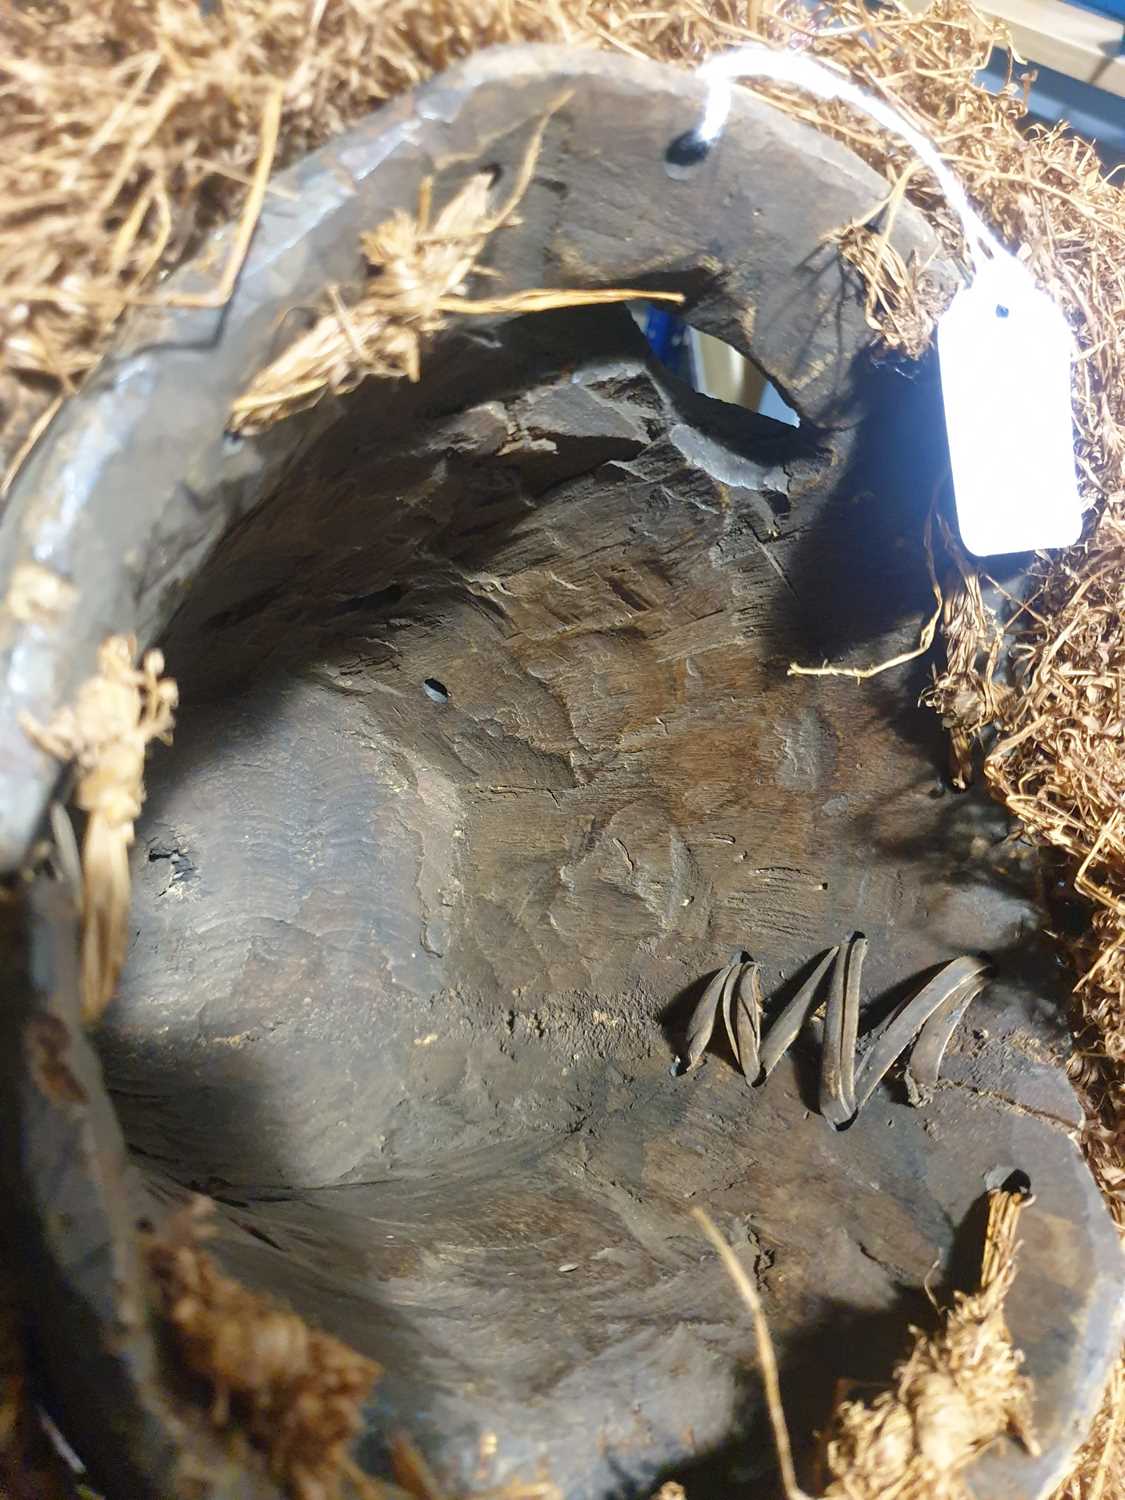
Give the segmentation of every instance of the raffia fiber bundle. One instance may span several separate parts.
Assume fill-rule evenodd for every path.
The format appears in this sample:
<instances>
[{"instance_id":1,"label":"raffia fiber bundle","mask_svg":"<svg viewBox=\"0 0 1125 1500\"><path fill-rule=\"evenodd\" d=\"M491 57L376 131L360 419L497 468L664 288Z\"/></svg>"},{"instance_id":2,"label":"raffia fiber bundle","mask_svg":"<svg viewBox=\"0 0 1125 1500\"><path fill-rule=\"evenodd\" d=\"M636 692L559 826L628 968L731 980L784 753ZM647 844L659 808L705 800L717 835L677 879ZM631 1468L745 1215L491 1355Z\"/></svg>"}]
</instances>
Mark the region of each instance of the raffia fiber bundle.
<instances>
[{"instance_id":1,"label":"raffia fiber bundle","mask_svg":"<svg viewBox=\"0 0 1125 1500\"><path fill-rule=\"evenodd\" d=\"M81 978L84 1019L97 1021L113 996L126 954L128 913L131 887L128 860L144 798L143 773L148 744L155 739L170 742L177 692L176 683L163 675L163 656L157 649L146 653L139 667L133 667L137 649L134 638L111 637L99 648L98 671L82 685L74 707L62 709L46 727L24 716L24 729L40 747L64 763L73 762L79 774L72 800L87 819L82 851L82 919Z\"/></svg>"},{"instance_id":2,"label":"raffia fiber bundle","mask_svg":"<svg viewBox=\"0 0 1125 1500\"><path fill-rule=\"evenodd\" d=\"M204 13L196 0L22 0L4 12L0 71L0 445L9 461L8 480L60 399L75 389L106 348L121 314L140 301L162 301L161 275L198 249L209 227L236 216L242 227L206 301L219 305L233 286L270 173L452 61L495 42L544 41L607 46L684 65L753 37L808 49L892 103L928 133L1001 238L1025 251L1030 267L1069 315L1082 352L1073 372L1078 462L1090 514L1084 541L1064 556L1037 563L1031 595L996 615L985 603L981 571L950 541L945 553L943 621L947 660L929 696L950 729L962 780L979 765L990 788L1020 816L1029 835L1059 848L1094 909L1092 926L1071 948L1082 972L1077 994L1078 1076L1090 1111L1085 1145L1120 1223L1125 1221L1125 876L1125 743L1120 682L1125 668L1125 474L1125 195L1103 176L1094 150L1065 131L1026 130L1019 86L994 96L973 80L1001 33L962 0L938 0L917 17L891 4L871 13L859 0L834 0L811 14L788 0L471 0L245 0ZM914 357L928 346L938 305L923 268L904 264L870 223L839 226L838 249L866 278L868 319L890 347ZM842 139L889 178L888 212L905 196L924 211L955 255L960 235L933 183L900 146L840 106L763 88L780 106ZM1078 1500L1125 1492L1121 1369L1065 1495ZM113 941L105 941L100 970L114 972ZM108 997L104 984L87 990L94 1010ZM121 886L103 904L120 907Z\"/></svg>"},{"instance_id":3,"label":"raffia fiber bundle","mask_svg":"<svg viewBox=\"0 0 1125 1500\"><path fill-rule=\"evenodd\" d=\"M817 1500L969 1500L962 1474L969 1462L1002 1435L1011 1434L1033 1453L1038 1452L1030 1415L1030 1384L1020 1371L1022 1356L1014 1348L1004 1315L1004 1303L1015 1275L1018 1216L1028 1200L1019 1194L997 1189L990 1194L979 1285L974 1293L957 1292L935 1335L912 1329L910 1353L894 1370L891 1386L869 1402L848 1399L837 1403L823 1449L827 1482L819 1488ZM715 1247L755 1323L764 1386L787 1500L813 1500L797 1484L771 1339L757 1291L733 1251L704 1212L695 1209L694 1215Z\"/></svg>"},{"instance_id":4,"label":"raffia fiber bundle","mask_svg":"<svg viewBox=\"0 0 1125 1500\"><path fill-rule=\"evenodd\" d=\"M225 1276L203 1246L211 1231L209 1200L199 1198L171 1217L162 1231L145 1239L146 1263L156 1288L159 1311L170 1327L186 1368L208 1387L214 1425L246 1435L294 1500L337 1500L352 1494L363 1500L450 1500L424 1458L402 1434L391 1442L397 1485L371 1479L348 1457L348 1446L360 1430L362 1406L379 1372L374 1364L331 1337L310 1328L295 1312ZM1020 1195L996 1190L991 1196L979 1287L975 1293L958 1293L934 1336L913 1329L911 1351L894 1371L893 1385L870 1402L844 1401L835 1410L825 1450L829 1479L820 1500L967 1500L961 1475L969 1461L1006 1432L1036 1451L1029 1410L1030 1391L1004 1319L1004 1303L1015 1273ZM809 1500L796 1485L769 1335L754 1286L705 1213L695 1211L755 1319L782 1471L789 1500ZM478 1500L559 1500L559 1491L551 1481L516 1482L478 1496ZM684 1500L685 1490L672 1482L652 1500Z\"/></svg>"},{"instance_id":5,"label":"raffia fiber bundle","mask_svg":"<svg viewBox=\"0 0 1125 1500\"><path fill-rule=\"evenodd\" d=\"M357 1466L347 1451L361 1429L363 1406L380 1372L378 1366L328 1334L314 1329L290 1309L226 1276L204 1246L213 1231L210 1200L198 1197L170 1218L161 1231L145 1236L145 1261L156 1290L159 1311L169 1326L185 1367L207 1387L211 1400L211 1420L217 1428L248 1438L292 1500L451 1500L421 1454L404 1434L390 1440L396 1484L373 1479ZM516 1482L477 1495L476 1500L562 1500L556 1486L548 1481Z\"/></svg>"},{"instance_id":6,"label":"raffia fiber bundle","mask_svg":"<svg viewBox=\"0 0 1125 1500\"><path fill-rule=\"evenodd\" d=\"M172 1329L184 1366L207 1386L211 1397L211 1418L216 1428L241 1430L266 1457L270 1473L284 1484L294 1500L338 1500L346 1483L373 1497L381 1493L347 1459L347 1450L360 1430L362 1407L378 1374L377 1366L330 1336L311 1329L298 1315L225 1276L201 1243L207 1238L209 1203L201 1198L173 1217L160 1235L149 1236L145 1246L148 1269L156 1288L159 1308Z\"/></svg>"},{"instance_id":7,"label":"raffia fiber bundle","mask_svg":"<svg viewBox=\"0 0 1125 1500\"><path fill-rule=\"evenodd\" d=\"M974 1294L958 1293L938 1332L932 1336L913 1329L913 1347L894 1373L894 1385L871 1402L845 1401L835 1411L826 1448L826 1465L832 1477L823 1500L876 1500L893 1495L898 1500L964 1500L963 1470L973 1458L1003 1434L1014 1436L1033 1452L1037 1451L1030 1415L1030 1385L1020 1371L1021 1357L1013 1346L1004 1315L1004 1302L1015 1274L1016 1230L1022 1199L999 1190L991 1195L979 1288Z\"/></svg>"},{"instance_id":8,"label":"raffia fiber bundle","mask_svg":"<svg viewBox=\"0 0 1125 1500\"><path fill-rule=\"evenodd\" d=\"M331 288L332 308L260 373L232 408L228 427L238 433L253 433L315 404L326 395L343 395L370 377L420 379L423 343L444 327L450 315L493 316L626 301L645 294L629 289L531 289L500 296L466 295L485 246L492 234L510 222L531 180L548 117L541 122L528 147L514 187L501 203L493 205L491 173L476 173L435 217L431 217L431 180L425 181L416 218L400 210L360 239L371 276L370 284L349 305ZM682 294L655 293L657 300L681 302Z\"/></svg>"},{"instance_id":9,"label":"raffia fiber bundle","mask_svg":"<svg viewBox=\"0 0 1125 1500\"><path fill-rule=\"evenodd\" d=\"M0 397L25 428L38 390L44 402L72 390L101 355L123 310L156 293L159 276L197 249L206 230L239 214L250 229L270 168L290 162L386 101L462 57L489 45L518 41L564 41L600 45L613 37L645 54L693 63L726 40L726 28L744 26L746 6L734 0L711 5L712 14L647 12L607 0L473 0L250 0L204 12L195 0L157 0L141 7L124 0L27 0L5 12L0 122L6 145L0 165L0 333L5 381ZM215 304L229 294L244 236L227 267L216 267Z\"/></svg>"},{"instance_id":10,"label":"raffia fiber bundle","mask_svg":"<svg viewBox=\"0 0 1125 1500\"><path fill-rule=\"evenodd\" d=\"M1071 947L1080 967L1078 1029L1085 1051L1075 1070L1089 1106L1088 1148L1119 1222L1125 1224L1125 894L1125 727L1119 688L1125 665L1125 307L1125 194L1104 176L1094 149L1062 128L1023 129L1023 102L1014 90L998 97L973 82L998 32L958 0L939 0L921 17L868 18L860 0L834 0L830 12L837 33L808 44L921 125L1004 240L1017 251L1068 316L1079 347L1073 382L1077 464L1089 517L1083 541L1065 554L1036 560L1027 596L997 612L986 605L981 585L996 587L944 528L943 629L947 659L927 696L952 733L956 780L964 786L979 768L990 788L1021 820L1028 834L1067 853L1077 888L1095 906L1091 931ZM912 357L924 351L932 337L936 308L922 268L906 268L889 253L883 232L845 225L839 247L867 279L869 321L888 345ZM842 138L889 177L896 191L917 202L955 253L960 234L927 173L892 141L836 105L779 101L784 107Z\"/></svg>"}]
</instances>

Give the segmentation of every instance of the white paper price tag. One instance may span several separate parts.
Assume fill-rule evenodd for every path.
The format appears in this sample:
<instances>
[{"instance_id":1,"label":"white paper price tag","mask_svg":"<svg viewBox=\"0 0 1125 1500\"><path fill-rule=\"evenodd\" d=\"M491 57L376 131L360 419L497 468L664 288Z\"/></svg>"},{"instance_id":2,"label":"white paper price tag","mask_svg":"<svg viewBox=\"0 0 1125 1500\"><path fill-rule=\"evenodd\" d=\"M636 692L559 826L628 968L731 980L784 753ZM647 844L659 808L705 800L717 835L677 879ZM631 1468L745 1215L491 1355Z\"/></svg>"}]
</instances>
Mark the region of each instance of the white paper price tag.
<instances>
[{"instance_id":1,"label":"white paper price tag","mask_svg":"<svg viewBox=\"0 0 1125 1500\"><path fill-rule=\"evenodd\" d=\"M989 229L930 140L886 102L867 94L851 80L805 54L751 44L709 59L699 70L709 85L704 113L694 135L706 145L718 138L730 110L733 78L762 77L792 83L822 98L843 100L907 142L933 174L962 223L974 272L971 284L959 292L938 327L939 358L959 528L966 547L978 556L1067 546L1079 538L1083 513L1076 480L1070 383L1073 340L1061 311Z\"/></svg>"},{"instance_id":2,"label":"white paper price tag","mask_svg":"<svg viewBox=\"0 0 1125 1500\"><path fill-rule=\"evenodd\" d=\"M958 522L963 544L977 556L1068 546L1079 538L1083 511L1076 478L1071 399L1072 335L1060 309L1036 285L1026 269L1008 255L982 262L971 285L959 291L937 328L940 371Z\"/></svg>"}]
</instances>

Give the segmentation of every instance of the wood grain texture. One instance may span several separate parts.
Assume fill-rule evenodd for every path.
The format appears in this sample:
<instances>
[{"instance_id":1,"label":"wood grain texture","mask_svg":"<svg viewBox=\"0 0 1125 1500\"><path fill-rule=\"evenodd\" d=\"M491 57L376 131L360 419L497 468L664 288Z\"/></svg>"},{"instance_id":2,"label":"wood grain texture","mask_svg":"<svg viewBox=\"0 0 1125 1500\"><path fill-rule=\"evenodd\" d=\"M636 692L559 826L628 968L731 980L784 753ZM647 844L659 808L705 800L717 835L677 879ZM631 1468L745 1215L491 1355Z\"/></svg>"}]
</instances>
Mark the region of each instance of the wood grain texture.
<instances>
[{"instance_id":1,"label":"wood grain texture","mask_svg":"<svg viewBox=\"0 0 1125 1500\"><path fill-rule=\"evenodd\" d=\"M896 463L881 425L816 439L703 401L651 368L627 316L595 314L532 321L449 348L421 390L400 395L400 438L372 437L362 401L290 484L222 547L165 641L184 681L185 722L174 754L156 765L136 862L138 942L100 1044L128 1137L166 1172L232 1199L225 1250L234 1269L278 1289L386 1365L379 1420L411 1420L462 1485L470 1480L482 1410L500 1435L505 1475L545 1455L572 1495L603 1494L613 1473L641 1486L719 1446L696 1482L759 1484L772 1465L768 1445L740 1449L735 1351L750 1352L723 1281L681 1214L703 1201L753 1250L802 1431L821 1424L835 1376L888 1369L905 1322L926 1316L921 1286L935 1258L947 1269L988 1175L1029 1164L1039 1203L1013 1319L1036 1380L1047 1456L1037 1465L1009 1445L981 1494L1032 1497L1049 1481L1108 1350L1105 1317L1117 1258L1107 1222L1065 1249L1057 1228L1102 1211L1067 1134L1077 1118L1047 1010L1055 979L1028 943L1033 869L1011 860L1002 815L981 800L940 795L941 744L909 674L865 686L786 676L789 659L870 659L901 649L927 599L917 476L937 392L924 380L895 405L894 441L913 455ZM1000 978L950 1046L948 1077L989 1046L972 1086L944 1085L924 1112L885 1084L854 1127L838 1135L813 1113L817 1057L803 1045L749 1091L717 1030L689 1042L706 979L746 950L761 964L767 1027L817 955L858 928L868 935L864 1029L951 952L993 951ZM674 1057L716 1048L689 1077L670 1077Z\"/></svg>"},{"instance_id":2,"label":"wood grain texture","mask_svg":"<svg viewBox=\"0 0 1125 1500\"><path fill-rule=\"evenodd\" d=\"M231 404L332 284L347 289L363 276L359 236L398 210L414 213L423 179L434 177L442 201L482 166L513 176L544 116L550 116L534 181L520 206L519 225L494 237L490 259L502 288L643 285L685 293L693 322L752 356L807 419L830 428L854 423L860 412L857 381L874 338L864 318L862 289L827 241L833 230L870 211L886 193L882 179L839 144L740 92L722 144L697 170L673 179L664 165L667 145L701 110L705 86L689 73L626 57L545 46L485 51L426 85L277 177L279 192L268 197L234 296L222 311L141 311L76 400L68 402L14 484L0 536L0 602L20 564L35 560L76 585L75 607L50 629L30 628L0 611L0 869L17 867L57 777L57 769L14 728L20 708L46 723L91 671L97 644L108 634L135 632L144 645L163 628L219 539L269 493L312 439L339 414L331 405L282 424L258 439L232 443L224 432ZM907 205L896 217L892 241L903 257L921 256L942 286L954 280L921 216ZM207 256L223 261L232 228L166 283L170 292L197 292L213 285Z\"/></svg>"},{"instance_id":3,"label":"wood grain texture","mask_svg":"<svg viewBox=\"0 0 1125 1500\"><path fill-rule=\"evenodd\" d=\"M951 1282L992 1175L1029 1169L1036 1193L1011 1318L1037 1388L1042 1460L999 1446L973 1481L987 1500L1032 1500L1064 1464L1113 1352L1120 1263L1111 1225L1070 1137L1077 1107L1062 1070L1059 979L1033 943L1032 879L995 807L943 793L939 727L916 707L923 668L855 685L786 676L790 660L868 662L902 649L931 597L918 542L940 455L933 380L873 365L861 299L824 237L880 200L885 186L846 152L745 96L700 172L670 180L662 152L699 110L697 82L646 64L546 51L477 58L286 174L227 314L146 316L26 469L0 531L0 592L28 552L74 583L74 608L47 624L0 618L0 861L18 864L52 794L54 774L12 730L22 707L44 720L70 696L108 630L161 634L185 703L174 752L155 761L136 852L134 934L122 992L97 1040L113 1103L156 1215L193 1183L222 1200L224 1261L386 1365L364 1457L377 1463L381 1432L408 1426L460 1490L546 1462L573 1500L610 1495L678 1470L702 1493L761 1494L772 1473L744 1331L726 1283L685 1213L697 1201L719 1215L762 1284L799 1430L820 1426L835 1377L885 1375L935 1259ZM758 359L803 415L799 432L695 398L651 367L627 315L559 316L460 331L429 355L421 386L376 387L250 444L223 441L228 402L274 347L282 314L359 274L357 236L437 176L439 197L486 164L509 172L536 121L557 105L519 230L497 238L494 264L507 286L622 282L685 289L692 319ZM202 1409L161 1364L112 1185L126 1163L93 1057L75 1044L75 996L23 959L9 967L21 1003L0 1008L6 1192L25 1244L26 1292L52 1301L42 1363L62 1412L82 1399L83 1454L109 1494L225 1497L237 1481L200 1443ZM918 1112L885 1087L850 1131L835 1133L809 1109L813 1059L799 1047L754 1091L719 1054L683 1079L669 1072L705 977L747 951L760 964L768 1023L823 951L859 927L869 935L866 1011L877 1016L950 953L991 951L1000 976L983 1007L950 1043L933 1106ZM61 1196L29 1169L83 1130L92 1153ZM901 253L935 248L906 208L894 227ZM115 1380L145 1408L145 1423L120 1422ZM483 1432L498 1434L496 1473L478 1474ZM35 924L13 904L14 952Z\"/></svg>"}]
</instances>

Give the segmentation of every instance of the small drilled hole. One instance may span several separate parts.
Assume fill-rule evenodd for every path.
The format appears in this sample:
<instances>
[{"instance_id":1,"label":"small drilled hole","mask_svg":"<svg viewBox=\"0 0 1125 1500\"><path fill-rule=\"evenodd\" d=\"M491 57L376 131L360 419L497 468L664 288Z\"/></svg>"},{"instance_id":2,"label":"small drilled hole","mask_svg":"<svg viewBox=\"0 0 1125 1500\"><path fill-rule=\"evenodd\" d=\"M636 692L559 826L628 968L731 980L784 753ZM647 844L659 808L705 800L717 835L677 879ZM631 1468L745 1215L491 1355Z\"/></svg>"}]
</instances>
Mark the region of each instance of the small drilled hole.
<instances>
[{"instance_id":1,"label":"small drilled hole","mask_svg":"<svg viewBox=\"0 0 1125 1500\"><path fill-rule=\"evenodd\" d=\"M435 678L426 678L423 684L423 688L426 694L432 701L443 704L449 703L450 696L449 691L443 683Z\"/></svg>"},{"instance_id":2,"label":"small drilled hole","mask_svg":"<svg viewBox=\"0 0 1125 1500\"><path fill-rule=\"evenodd\" d=\"M1009 316L1010 309L1005 305L997 303L995 311L998 318L1005 319Z\"/></svg>"},{"instance_id":3,"label":"small drilled hole","mask_svg":"<svg viewBox=\"0 0 1125 1500\"><path fill-rule=\"evenodd\" d=\"M702 138L694 128L676 137L668 146L665 153L666 168L671 176L683 176L705 159L709 153L711 143Z\"/></svg>"},{"instance_id":4,"label":"small drilled hole","mask_svg":"<svg viewBox=\"0 0 1125 1500\"><path fill-rule=\"evenodd\" d=\"M1001 1190L1008 1193L1030 1196L1032 1188L1029 1174L1023 1170L1002 1165L994 1168L985 1175L985 1186L991 1191Z\"/></svg>"}]
</instances>

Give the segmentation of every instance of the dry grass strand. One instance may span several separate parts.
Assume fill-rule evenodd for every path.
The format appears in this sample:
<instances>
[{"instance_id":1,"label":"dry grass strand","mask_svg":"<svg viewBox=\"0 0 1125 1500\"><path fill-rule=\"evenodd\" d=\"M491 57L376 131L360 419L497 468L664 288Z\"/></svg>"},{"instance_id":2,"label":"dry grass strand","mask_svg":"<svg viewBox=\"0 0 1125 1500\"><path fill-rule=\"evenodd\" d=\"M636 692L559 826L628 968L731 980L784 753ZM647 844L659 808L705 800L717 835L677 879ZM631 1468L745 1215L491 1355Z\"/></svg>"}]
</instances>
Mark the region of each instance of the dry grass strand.
<instances>
[{"instance_id":1,"label":"dry grass strand","mask_svg":"<svg viewBox=\"0 0 1125 1500\"><path fill-rule=\"evenodd\" d=\"M155 650L146 653L139 667L135 667L136 643L132 637L118 636L107 638L98 652L98 671L81 686L74 707L60 710L46 727L25 715L20 719L25 732L42 750L64 763L74 762L79 776L72 800L87 817L82 853L82 924L81 975L83 1014L88 1023L100 1018L113 995L124 962L127 940L127 919L131 889L128 858L144 798L143 773L148 744L155 739L170 743L177 697L176 683L163 675L163 656Z\"/></svg>"},{"instance_id":2,"label":"dry grass strand","mask_svg":"<svg viewBox=\"0 0 1125 1500\"><path fill-rule=\"evenodd\" d=\"M991 1196L979 1288L974 1294L957 1293L936 1335L913 1330L913 1348L895 1370L893 1387L870 1402L844 1401L835 1410L826 1446L826 1466L831 1477L823 1500L948 1500L965 1500L969 1493L963 1481L965 1467L1002 1434L1017 1438L1031 1453L1038 1453L1030 1415L1030 1385L1020 1370L1022 1356L1014 1349L1004 1316L1004 1303L1015 1274L1016 1234L1019 1214L1026 1200L1017 1194L994 1190Z\"/></svg>"},{"instance_id":3,"label":"dry grass strand","mask_svg":"<svg viewBox=\"0 0 1125 1500\"><path fill-rule=\"evenodd\" d=\"M335 287L328 290L332 308L257 375L232 408L228 427L238 433L253 434L320 402L325 397L345 394L370 377L419 379L424 343L446 326L450 315L494 316L627 301L641 296L677 303L684 299L677 293L646 293L633 289L530 289L499 296L469 296L469 283L481 270L479 260L492 234L510 223L532 177L545 125L552 110L533 134L513 189L499 206L492 205L490 173L473 174L431 221L433 182L426 178L415 217L400 210L360 238L370 280L350 305Z\"/></svg>"},{"instance_id":4,"label":"dry grass strand","mask_svg":"<svg viewBox=\"0 0 1125 1500\"><path fill-rule=\"evenodd\" d=\"M225 1276L202 1244L209 1234L210 1202L198 1198L171 1218L162 1232L144 1239L145 1258L162 1316L170 1327L182 1362L209 1390L211 1420L218 1429L243 1431L264 1457L270 1474L284 1485L292 1500L335 1500L359 1490L366 1500L388 1495L388 1489L365 1477L347 1458L347 1449L360 1431L362 1407L379 1372L377 1366L334 1338L311 1328L294 1312Z\"/></svg>"},{"instance_id":5,"label":"dry grass strand","mask_svg":"<svg viewBox=\"0 0 1125 1500\"><path fill-rule=\"evenodd\" d=\"M441 1484L423 1455L405 1434L395 1434L390 1444L396 1483L375 1479L359 1468L348 1452L363 1427L363 1406L379 1374L379 1366L331 1336L309 1326L296 1312L226 1276L204 1246L213 1233L213 1203L199 1196L169 1218L161 1233L145 1235L142 1246L160 1314L170 1327L183 1366L202 1382L209 1394L211 1422L221 1430L245 1435L292 1500L456 1500ZM472 1500L561 1500L561 1490L548 1480L514 1481L475 1494Z\"/></svg>"},{"instance_id":6,"label":"dry grass strand","mask_svg":"<svg viewBox=\"0 0 1125 1500\"><path fill-rule=\"evenodd\" d=\"M30 426L57 398L76 390L109 344L122 311L139 301L160 299L160 278L199 248L208 229L232 219L251 226L269 165L285 165L448 64L496 42L535 41L596 45L692 67L710 53L757 36L831 61L927 132L996 232L1011 246L1026 247L1028 266L1068 315L1080 347L1073 377L1078 466L1091 515L1080 545L1037 566L1029 596L1000 613L984 603L981 570L955 554L942 594L947 663L929 695L952 733L956 778L964 784L980 759L988 785L1023 821L1029 836L1059 849L1095 910L1090 930L1071 946L1083 975L1078 994L1076 1079L1088 1107L1085 1147L1120 1223L1125 1224L1125 841L1120 821L1125 761L1121 682L1125 669L1125 200L1088 145L1063 128L1026 127L1026 89L1016 80L998 96L977 84L976 73L1004 32L962 0L937 0L918 15L893 2L871 10L860 0L833 0L810 11L789 0L694 0L650 7L616 0L256 0L204 10L189 0L124 6L120 0L59 0L7 8L0 102L6 148L0 160L0 394L12 474L36 435ZM912 357L927 348L942 300L922 265L904 263L889 244L886 217L905 199L924 211L948 254L960 253L960 232L926 171L914 170L908 150L841 106L761 83L755 91L852 147L887 178L892 196L865 221L840 228L838 250L864 277L867 319L890 347ZM1112 1419L1109 1449L1089 1450L1066 1496L1125 1490L1120 1420ZM367 348L340 312L321 332L343 359ZM408 370L415 340L400 335L380 357ZM238 273L234 254L218 292ZM111 906L122 897L119 858Z\"/></svg>"},{"instance_id":7,"label":"dry grass strand","mask_svg":"<svg viewBox=\"0 0 1125 1500\"><path fill-rule=\"evenodd\" d=\"M1013 1435L1033 1453L1038 1452L1030 1417L1030 1385L1020 1371L1021 1355L1014 1349L1004 1317L1004 1303L1015 1274L1016 1232L1025 1197L996 1190L990 1196L979 1288L973 1294L957 1293L936 1335L912 1330L913 1347L894 1372L893 1385L870 1402L842 1401L835 1410L826 1446L826 1464L830 1478L820 1500L968 1500L962 1473L973 1458L1003 1433ZM790 1500L810 1500L796 1483L772 1344L757 1292L730 1247L703 1210L692 1211L719 1255L753 1318L784 1490Z\"/></svg>"}]
</instances>

